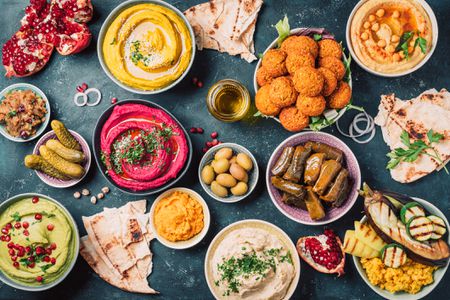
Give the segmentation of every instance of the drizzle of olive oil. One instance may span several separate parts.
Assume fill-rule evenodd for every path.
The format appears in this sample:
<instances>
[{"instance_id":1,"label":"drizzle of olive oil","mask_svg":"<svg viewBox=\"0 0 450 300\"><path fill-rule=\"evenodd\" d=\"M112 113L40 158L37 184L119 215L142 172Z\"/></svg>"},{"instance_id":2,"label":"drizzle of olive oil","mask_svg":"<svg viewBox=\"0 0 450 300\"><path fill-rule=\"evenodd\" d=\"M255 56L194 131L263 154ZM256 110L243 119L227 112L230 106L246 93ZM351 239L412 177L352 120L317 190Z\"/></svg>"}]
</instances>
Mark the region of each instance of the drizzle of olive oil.
<instances>
[{"instance_id":1,"label":"drizzle of olive oil","mask_svg":"<svg viewBox=\"0 0 450 300\"><path fill-rule=\"evenodd\" d=\"M229 85L224 85L217 93L215 99L215 106L218 112L223 115L230 115L232 116L238 114L244 108L245 104L242 93L236 87Z\"/></svg>"}]
</instances>

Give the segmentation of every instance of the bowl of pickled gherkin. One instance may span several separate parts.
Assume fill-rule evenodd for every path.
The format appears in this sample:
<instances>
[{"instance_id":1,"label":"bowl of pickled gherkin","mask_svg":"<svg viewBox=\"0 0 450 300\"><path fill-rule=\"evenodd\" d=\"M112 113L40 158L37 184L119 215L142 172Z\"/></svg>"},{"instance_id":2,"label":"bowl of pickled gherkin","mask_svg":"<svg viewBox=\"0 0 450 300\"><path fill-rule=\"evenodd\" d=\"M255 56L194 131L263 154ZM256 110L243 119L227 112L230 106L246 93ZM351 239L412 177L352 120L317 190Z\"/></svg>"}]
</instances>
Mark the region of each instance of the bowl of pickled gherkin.
<instances>
[{"instance_id":1,"label":"bowl of pickled gherkin","mask_svg":"<svg viewBox=\"0 0 450 300\"><path fill-rule=\"evenodd\" d=\"M285 140L275 149L269 161L266 174L266 181L269 194L275 206L287 217L299 223L309 225L321 225L330 223L340 218L350 210L358 196L358 189L361 183L361 176L358 162L352 151L339 139L329 134L320 132L303 132L292 136Z\"/></svg>"}]
</instances>

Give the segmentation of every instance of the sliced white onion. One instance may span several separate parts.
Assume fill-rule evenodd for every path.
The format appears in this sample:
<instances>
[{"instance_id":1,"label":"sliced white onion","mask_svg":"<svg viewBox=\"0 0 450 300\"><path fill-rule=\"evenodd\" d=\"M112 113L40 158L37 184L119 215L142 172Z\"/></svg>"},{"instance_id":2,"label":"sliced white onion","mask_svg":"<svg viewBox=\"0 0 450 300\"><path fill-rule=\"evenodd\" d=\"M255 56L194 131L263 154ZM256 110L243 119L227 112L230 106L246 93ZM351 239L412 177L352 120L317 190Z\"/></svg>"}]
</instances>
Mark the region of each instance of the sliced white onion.
<instances>
[{"instance_id":1,"label":"sliced white onion","mask_svg":"<svg viewBox=\"0 0 450 300\"><path fill-rule=\"evenodd\" d=\"M84 93L83 92L79 92L75 94L73 99L76 106L81 107L86 105L88 100L88 96ZM82 97L83 102L79 102L78 98Z\"/></svg>"},{"instance_id":2,"label":"sliced white onion","mask_svg":"<svg viewBox=\"0 0 450 300\"><path fill-rule=\"evenodd\" d=\"M350 125L348 133L344 132L339 125L339 121L336 121L336 126L338 131L343 135L350 138L354 141L360 144L364 144L370 142L374 138L376 131L375 124L373 118L368 114L364 111L356 115ZM359 127L358 123L364 123L366 124L365 128ZM362 140L357 138L369 135L369 137Z\"/></svg>"},{"instance_id":3,"label":"sliced white onion","mask_svg":"<svg viewBox=\"0 0 450 300\"><path fill-rule=\"evenodd\" d=\"M94 93L97 94L97 99L93 102L87 102L86 105L91 106L95 106L99 104L101 100L102 96L102 95L99 89L95 88L89 88L83 93L85 93L87 97L90 93Z\"/></svg>"}]
</instances>

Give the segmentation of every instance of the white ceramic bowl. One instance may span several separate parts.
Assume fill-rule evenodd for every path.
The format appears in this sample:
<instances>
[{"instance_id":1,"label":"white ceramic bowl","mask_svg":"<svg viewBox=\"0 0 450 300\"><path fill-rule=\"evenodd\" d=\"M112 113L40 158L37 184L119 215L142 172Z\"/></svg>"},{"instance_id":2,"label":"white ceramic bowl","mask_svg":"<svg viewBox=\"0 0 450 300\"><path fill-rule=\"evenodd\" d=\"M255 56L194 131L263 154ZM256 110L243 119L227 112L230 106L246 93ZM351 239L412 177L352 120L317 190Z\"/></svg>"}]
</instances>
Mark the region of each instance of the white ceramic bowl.
<instances>
[{"instance_id":1,"label":"white ceramic bowl","mask_svg":"<svg viewBox=\"0 0 450 300\"><path fill-rule=\"evenodd\" d=\"M418 64L412 68L408 70L401 72L392 74L379 72L369 68L369 67L362 63L360 59L355 54L351 40L351 36L350 32L351 28L351 23L355 14L360 7L365 3L373 0L361 0L356 4L351 13L348 19L346 27L346 42L353 60L363 69L368 72L372 74L384 77L398 77L406 75L416 71L422 67L430 58L435 51L438 39L438 23L435 15L433 11L426 1L422 0L414 0L422 6L427 13L430 18L432 25L431 23L433 37L432 38L432 45L430 50L424 59Z\"/></svg>"},{"instance_id":2,"label":"white ceramic bowl","mask_svg":"<svg viewBox=\"0 0 450 300\"><path fill-rule=\"evenodd\" d=\"M160 242L167 247L178 250L190 248L200 243L207 233L210 225L210 212L206 202L198 193L190 189L186 188L176 187L168 190L159 195L155 200L152 205L150 211L151 220L150 224L152 231L159 242ZM202 205L204 217L204 226L202 230L196 235L190 239L185 241L180 241L174 242L170 241L159 235L155 227L154 220L153 216L155 211L156 205L164 198L168 196L172 193L177 191L189 194L192 198L196 200Z\"/></svg>"},{"instance_id":3,"label":"white ceramic bowl","mask_svg":"<svg viewBox=\"0 0 450 300\"><path fill-rule=\"evenodd\" d=\"M257 162L255 158L251 152L244 147L240 145L233 143L223 143L209 149L204 155L201 160L199 165L198 174L199 180L203 189L206 191L209 196L218 201L225 203L234 203L242 200L246 198L255 188L259 178L259 170ZM204 166L211 163L214 158L215 153L219 150L226 147L231 148L235 154L240 153L244 153L248 155L251 159L253 163L253 168L248 174L249 179L247 185L248 183L248 189L247 193L241 196L235 196L230 193L227 197L223 198L216 195L211 191L211 186L204 183L201 177L201 172Z\"/></svg>"},{"instance_id":4,"label":"white ceramic bowl","mask_svg":"<svg viewBox=\"0 0 450 300\"><path fill-rule=\"evenodd\" d=\"M81 165L85 170L85 174L81 178L77 179L61 180L50 176L40 171L35 171L38 177L45 183L50 186L57 188L65 188L73 186L82 181L87 174L90 168L91 164L91 152L88 144L82 136L73 130L68 130L80 144L82 148L82 151L85 155L85 160ZM36 144L33 151L33 154L39 154L39 147L44 144L50 139L57 139L56 135L53 130L43 135Z\"/></svg>"},{"instance_id":5,"label":"white ceramic bowl","mask_svg":"<svg viewBox=\"0 0 450 300\"><path fill-rule=\"evenodd\" d=\"M284 298L290 300L295 291L299 282L301 270L300 260L295 245L289 237L283 230L271 223L262 220L254 219L249 219L236 222L229 225L222 229L213 239L208 248L205 258L204 267L205 277L210 290L215 299L227 299L220 295L214 282L210 262L212 260L214 253L219 245L228 234L235 230L243 228L257 228L265 230L269 233L276 235L284 244L290 253L296 274L291 283Z\"/></svg>"},{"instance_id":6,"label":"white ceramic bowl","mask_svg":"<svg viewBox=\"0 0 450 300\"><path fill-rule=\"evenodd\" d=\"M195 59L196 49L195 36L192 27L182 12L167 2L159 0L129 0L118 5L107 17L103 23L99 33L97 44L97 53L100 64L103 70L112 81L125 90L138 94L157 94L168 90L177 85L189 72ZM171 10L179 16L184 22L189 31L192 45L191 57L189 65L180 77L170 84L160 89L154 90L144 90L135 88L127 85L118 80L109 70L108 66L105 64L102 50L103 40L110 25L123 10L138 4L142 4L144 3L157 4Z\"/></svg>"},{"instance_id":7,"label":"white ceramic bowl","mask_svg":"<svg viewBox=\"0 0 450 300\"><path fill-rule=\"evenodd\" d=\"M20 142L18 143L28 142L35 139L41 135L45 130L49 122L51 114L50 104L45 94L37 87L33 85L26 83L16 83L18 84L13 84L7 87L0 92L0 104L3 99L5 95L9 92L13 90L32 90L36 94L42 97L45 101L45 105L47 110L47 114L46 114L44 123L40 124L38 130L37 128L36 134L26 139L19 137L14 137L9 134L6 130L3 125L0 125L0 133L6 138L14 142Z\"/></svg>"},{"instance_id":8,"label":"white ceramic bowl","mask_svg":"<svg viewBox=\"0 0 450 300\"><path fill-rule=\"evenodd\" d=\"M326 109L324 112L331 123L323 128L329 127L341 118L347 110L346 108L338 110L334 109ZM257 70L261 67L262 59L259 59L255 68L253 79L254 90L256 94L260 87L259 86L256 78ZM278 40L278 37L270 43L268 47L264 50L263 55L270 49L276 48ZM290 35L295 35L299 32L303 31L306 28L295 28L290 31ZM350 72L348 80L348 84L352 89L352 77ZM265 116L266 118L270 118L280 122L278 117L269 116ZM302 130L305 131L313 130L309 126ZM343 57L343 61L347 63L347 58L344 53Z\"/></svg>"},{"instance_id":9,"label":"white ceramic bowl","mask_svg":"<svg viewBox=\"0 0 450 300\"><path fill-rule=\"evenodd\" d=\"M449 266L449 262L447 262L446 266L438 269L434 272L434 282L431 284L423 287L421 291L414 295L403 292L393 294L385 290L371 284L368 279L365 271L362 267L360 262L360 258L353 256L353 261L356 268L359 274L368 286L376 293L384 298L392 300L405 300L418 299L422 298L426 296L434 290L444 276ZM448 221L443 213L431 203L419 198L413 197L413 199L422 205L426 210L435 215L443 219L447 227L450 228L449 222ZM365 216L361 219L361 223L365 223L367 221L367 217ZM447 232L447 243L450 243L450 236Z\"/></svg>"},{"instance_id":10,"label":"white ceramic bowl","mask_svg":"<svg viewBox=\"0 0 450 300\"><path fill-rule=\"evenodd\" d=\"M26 193L22 194L16 195L6 200L0 204L0 214L4 212L10 205L23 199L28 198L35 196L48 200L55 203L66 215L73 228L73 233L75 237L75 252L72 260L69 266L65 272L56 280L48 284L43 283L41 286L27 286L12 280L4 275L1 271L0 274L0 280L6 284L14 288L26 291L37 292L47 290L57 285L63 281L72 270L77 260L79 252L79 233L77 225L75 221L70 213L61 203L50 197L41 194L31 193Z\"/></svg>"}]
</instances>

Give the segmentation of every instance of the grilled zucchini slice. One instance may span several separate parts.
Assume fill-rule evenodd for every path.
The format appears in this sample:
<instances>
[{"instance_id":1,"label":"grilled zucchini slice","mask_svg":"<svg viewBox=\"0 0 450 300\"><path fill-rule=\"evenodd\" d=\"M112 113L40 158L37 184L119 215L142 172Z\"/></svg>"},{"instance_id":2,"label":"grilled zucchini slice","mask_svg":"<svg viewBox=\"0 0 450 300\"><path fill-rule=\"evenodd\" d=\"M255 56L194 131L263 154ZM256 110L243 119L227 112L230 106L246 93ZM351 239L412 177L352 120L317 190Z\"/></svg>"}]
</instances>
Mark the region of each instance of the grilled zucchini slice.
<instances>
[{"instance_id":1,"label":"grilled zucchini slice","mask_svg":"<svg viewBox=\"0 0 450 300\"><path fill-rule=\"evenodd\" d=\"M400 212L400 216L403 223L406 224L414 217L425 216L425 211L424 209L419 203L415 202L409 202L403 206Z\"/></svg>"},{"instance_id":2,"label":"grilled zucchini slice","mask_svg":"<svg viewBox=\"0 0 450 300\"><path fill-rule=\"evenodd\" d=\"M417 217L415 217L411 219L410 220L406 225L406 229L408 234L414 239L418 241L423 242L429 240L434 232L434 228L433 223L429 218L421 216Z\"/></svg>"},{"instance_id":3,"label":"grilled zucchini slice","mask_svg":"<svg viewBox=\"0 0 450 300\"><path fill-rule=\"evenodd\" d=\"M433 233L432 234L431 239L435 239L436 240L442 238L443 236L447 231L446 225L443 219L434 215L431 215L427 217L427 218L432 221L434 229Z\"/></svg>"},{"instance_id":4,"label":"grilled zucchini slice","mask_svg":"<svg viewBox=\"0 0 450 300\"><path fill-rule=\"evenodd\" d=\"M405 264L407 259L407 256L402 246L398 244L392 243L394 244L389 244L383 247L381 251L381 255L383 263L388 267L393 268L397 268Z\"/></svg>"}]
</instances>

